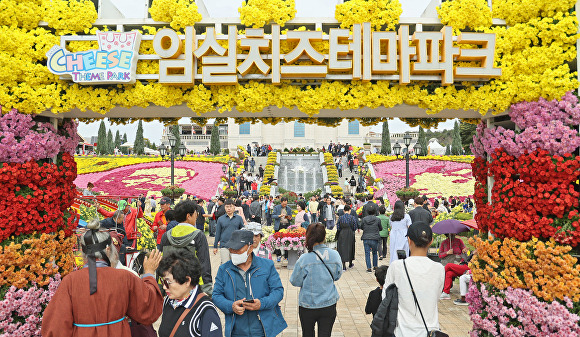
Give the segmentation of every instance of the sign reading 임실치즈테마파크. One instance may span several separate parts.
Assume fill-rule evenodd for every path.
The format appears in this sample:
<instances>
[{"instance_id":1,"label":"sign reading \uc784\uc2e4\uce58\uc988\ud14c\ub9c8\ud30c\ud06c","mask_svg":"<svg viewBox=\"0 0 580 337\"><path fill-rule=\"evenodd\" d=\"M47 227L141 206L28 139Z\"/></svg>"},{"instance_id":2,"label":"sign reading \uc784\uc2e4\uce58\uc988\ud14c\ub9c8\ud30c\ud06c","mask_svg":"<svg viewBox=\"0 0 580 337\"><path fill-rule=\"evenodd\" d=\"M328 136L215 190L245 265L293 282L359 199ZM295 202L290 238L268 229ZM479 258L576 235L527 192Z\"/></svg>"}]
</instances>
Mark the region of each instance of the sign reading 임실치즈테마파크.
<instances>
[{"instance_id":1,"label":"sign reading \uc784\uc2e4\uce58\uc988\ud14c\ub9c8\ud30c\ud06c","mask_svg":"<svg viewBox=\"0 0 580 337\"><path fill-rule=\"evenodd\" d=\"M289 31L285 34L281 34L279 25L272 25L272 34L265 34L263 29L246 29L246 36L239 36L235 25L228 26L228 35L218 37L214 27L207 27L205 35L196 35L194 27L186 27L185 34L181 36L171 29L160 29L153 38L153 48L159 59L159 70L158 79L159 83L186 85L198 82L209 85L233 85L256 68L257 72L250 79L269 81L278 85L283 79L374 80L397 80L404 85L416 81L439 81L444 85L451 85L457 80L485 80L501 76L501 69L494 67L495 34L483 33L462 33L454 38L452 27L446 26L439 31L416 32L409 36L409 26L401 25L397 32L383 31L372 31L370 23L353 25L352 33L349 29L331 29L327 37L320 31ZM126 33L110 32L96 34L100 49L85 52L69 53L62 47L56 45L47 53L49 71L82 84L132 84L140 76L135 73L141 34L134 31ZM328 39L329 53L323 54L314 48L312 43ZM285 55L281 53L281 40L293 41L296 47ZM475 65L454 67L454 61L476 61ZM220 45L217 40L227 40L227 49ZM238 40L241 50L247 50L247 54L238 54ZM196 73L200 61L201 74ZM467 45L464 49L457 46ZM306 60L309 64L299 63Z\"/></svg>"}]
</instances>

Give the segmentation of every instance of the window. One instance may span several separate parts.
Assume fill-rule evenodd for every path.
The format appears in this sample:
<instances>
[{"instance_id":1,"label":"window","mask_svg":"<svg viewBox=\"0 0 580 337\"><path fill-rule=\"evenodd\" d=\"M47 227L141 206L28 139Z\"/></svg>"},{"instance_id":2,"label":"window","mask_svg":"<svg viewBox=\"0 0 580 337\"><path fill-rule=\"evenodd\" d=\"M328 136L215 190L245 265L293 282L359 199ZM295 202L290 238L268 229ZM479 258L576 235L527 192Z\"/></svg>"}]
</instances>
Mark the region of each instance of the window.
<instances>
[{"instance_id":1,"label":"window","mask_svg":"<svg viewBox=\"0 0 580 337\"><path fill-rule=\"evenodd\" d=\"M359 133L359 121L357 120L353 120L355 121L349 121L348 126L348 134L351 135L358 135Z\"/></svg>"},{"instance_id":2,"label":"window","mask_svg":"<svg viewBox=\"0 0 580 337\"><path fill-rule=\"evenodd\" d=\"M295 122L294 125L294 137L305 137L305 127L304 123L299 122Z\"/></svg>"},{"instance_id":3,"label":"window","mask_svg":"<svg viewBox=\"0 0 580 337\"><path fill-rule=\"evenodd\" d=\"M240 124L239 127L239 134L242 135L249 135L250 133L250 122L245 122L247 123Z\"/></svg>"}]
</instances>

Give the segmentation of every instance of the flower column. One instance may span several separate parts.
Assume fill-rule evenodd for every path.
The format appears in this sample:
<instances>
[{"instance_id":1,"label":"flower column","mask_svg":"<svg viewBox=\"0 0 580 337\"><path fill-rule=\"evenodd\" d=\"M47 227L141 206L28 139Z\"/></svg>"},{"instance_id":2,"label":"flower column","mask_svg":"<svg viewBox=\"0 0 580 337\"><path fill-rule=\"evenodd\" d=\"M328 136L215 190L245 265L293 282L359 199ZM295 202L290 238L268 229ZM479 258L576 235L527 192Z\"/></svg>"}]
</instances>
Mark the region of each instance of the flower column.
<instances>
[{"instance_id":1,"label":"flower column","mask_svg":"<svg viewBox=\"0 0 580 337\"><path fill-rule=\"evenodd\" d=\"M580 241L580 223L578 181L580 173L580 157L575 154L580 144L577 128L580 123L580 108L577 97L568 92L561 100L517 103L511 107L510 116L519 131L507 130L501 127L486 127L483 123L478 126L472 149L476 157L473 163L473 173L476 180L474 197L477 207L476 221L481 230L490 232L498 239L492 240L476 239L472 241L478 252L470 264L473 280L467 298L473 323L472 336L504 335L523 336L575 336L580 334L580 266L577 258ZM492 177L494 182L488 195L488 177Z\"/></svg>"},{"instance_id":2,"label":"flower column","mask_svg":"<svg viewBox=\"0 0 580 337\"><path fill-rule=\"evenodd\" d=\"M19 114L14 110L0 117L0 333L12 336L40 336L40 329L42 313L63 276L69 273L73 267L72 249L76 241L72 233L79 219L69 212L75 193L76 164L72 155L78 143L75 123L65 122L58 131L50 123L36 123L30 115Z\"/></svg>"}]
</instances>

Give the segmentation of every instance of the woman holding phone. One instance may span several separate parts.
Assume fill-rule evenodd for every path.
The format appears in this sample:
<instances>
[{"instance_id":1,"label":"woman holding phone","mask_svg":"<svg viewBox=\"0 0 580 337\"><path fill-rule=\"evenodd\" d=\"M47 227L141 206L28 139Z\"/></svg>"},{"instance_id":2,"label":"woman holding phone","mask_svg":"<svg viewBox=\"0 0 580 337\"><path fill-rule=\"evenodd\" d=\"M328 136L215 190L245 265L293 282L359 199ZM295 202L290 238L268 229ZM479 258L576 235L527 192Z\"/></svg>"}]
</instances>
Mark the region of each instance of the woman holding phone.
<instances>
[{"instance_id":1,"label":"woman holding phone","mask_svg":"<svg viewBox=\"0 0 580 337\"><path fill-rule=\"evenodd\" d=\"M301 288L299 294L299 316L302 328L303 337L314 337L315 324L318 323L318 337L330 337L337 313L336 306L339 296L334 282L341 278L342 266L341 258L337 251L330 249L325 244L326 229L322 223L315 223L308 226L306 233L306 245L308 253L301 256L297 262L290 278L290 284Z\"/></svg>"}]
</instances>

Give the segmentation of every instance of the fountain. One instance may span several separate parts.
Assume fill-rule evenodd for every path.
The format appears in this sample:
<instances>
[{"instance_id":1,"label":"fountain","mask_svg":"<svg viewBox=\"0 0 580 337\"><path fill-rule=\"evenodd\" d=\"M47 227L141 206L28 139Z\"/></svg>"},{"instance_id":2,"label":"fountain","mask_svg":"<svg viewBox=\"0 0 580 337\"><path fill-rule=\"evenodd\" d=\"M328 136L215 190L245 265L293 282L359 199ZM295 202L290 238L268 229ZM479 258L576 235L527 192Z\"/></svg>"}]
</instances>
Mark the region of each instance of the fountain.
<instances>
[{"instance_id":1,"label":"fountain","mask_svg":"<svg viewBox=\"0 0 580 337\"><path fill-rule=\"evenodd\" d=\"M323 180L322 171L318 154L314 155L299 155L285 154L281 156L278 177L278 186L287 190L299 193L304 193L315 190L323 187Z\"/></svg>"}]
</instances>

